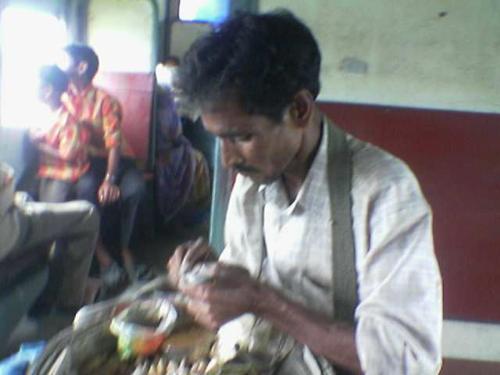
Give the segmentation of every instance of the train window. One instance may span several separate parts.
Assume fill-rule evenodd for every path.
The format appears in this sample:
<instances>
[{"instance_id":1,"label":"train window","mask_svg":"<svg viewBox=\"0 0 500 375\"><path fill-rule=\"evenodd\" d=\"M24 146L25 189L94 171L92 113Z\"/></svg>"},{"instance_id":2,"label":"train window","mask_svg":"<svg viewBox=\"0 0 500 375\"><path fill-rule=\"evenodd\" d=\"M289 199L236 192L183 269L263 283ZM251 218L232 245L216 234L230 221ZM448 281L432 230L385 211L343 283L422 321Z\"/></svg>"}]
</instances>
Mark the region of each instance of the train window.
<instances>
[{"instance_id":1,"label":"train window","mask_svg":"<svg viewBox=\"0 0 500 375\"><path fill-rule=\"evenodd\" d=\"M1 80L0 93L0 117L1 125L5 127L30 127L43 125L48 115L47 111L37 98L38 74L40 67L45 64L54 63L60 54L60 50L68 41L65 23L51 14L38 10L16 6L9 6L2 11L0 19L0 50L2 61L0 75Z\"/></svg>"},{"instance_id":2,"label":"train window","mask_svg":"<svg viewBox=\"0 0 500 375\"><path fill-rule=\"evenodd\" d=\"M215 23L220 22L228 17L230 8L229 5L229 0L181 0L179 7L179 20L186 21L210 22Z\"/></svg>"}]
</instances>

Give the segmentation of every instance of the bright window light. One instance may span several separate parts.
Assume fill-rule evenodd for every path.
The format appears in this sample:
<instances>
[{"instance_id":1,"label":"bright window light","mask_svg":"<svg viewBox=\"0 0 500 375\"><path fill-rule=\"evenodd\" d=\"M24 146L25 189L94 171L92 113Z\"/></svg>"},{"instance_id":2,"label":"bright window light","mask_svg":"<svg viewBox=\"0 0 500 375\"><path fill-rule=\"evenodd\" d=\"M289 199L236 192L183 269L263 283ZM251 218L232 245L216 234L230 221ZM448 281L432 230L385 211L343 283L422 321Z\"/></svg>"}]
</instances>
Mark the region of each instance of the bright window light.
<instances>
[{"instance_id":1,"label":"bright window light","mask_svg":"<svg viewBox=\"0 0 500 375\"><path fill-rule=\"evenodd\" d=\"M217 23L223 21L229 15L229 0L181 0L179 8L179 18L183 21L191 21L210 22Z\"/></svg>"},{"instance_id":2,"label":"bright window light","mask_svg":"<svg viewBox=\"0 0 500 375\"><path fill-rule=\"evenodd\" d=\"M0 108L1 112L0 117L1 125L5 127L39 127L45 125L47 121L47 109L40 102L37 97L38 79L38 73L41 66L45 64L52 64L56 62L61 50L67 43L67 32L64 22L50 14L18 6L10 6L1 13L0 22L0 43L2 62L1 67Z\"/></svg>"}]
</instances>

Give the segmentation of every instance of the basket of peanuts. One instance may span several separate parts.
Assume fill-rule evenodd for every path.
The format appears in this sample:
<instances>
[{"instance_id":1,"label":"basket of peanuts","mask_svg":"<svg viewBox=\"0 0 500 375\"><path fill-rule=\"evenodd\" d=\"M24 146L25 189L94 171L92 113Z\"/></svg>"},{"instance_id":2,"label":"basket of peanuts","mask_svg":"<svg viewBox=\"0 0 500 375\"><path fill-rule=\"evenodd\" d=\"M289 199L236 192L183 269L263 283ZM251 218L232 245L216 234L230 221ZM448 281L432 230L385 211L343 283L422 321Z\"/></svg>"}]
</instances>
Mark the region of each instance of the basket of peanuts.
<instances>
[{"instance_id":1,"label":"basket of peanuts","mask_svg":"<svg viewBox=\"0 0 500 375\"><path fill-rule=\"evenodd\" d=\"M138 296L124 300L106 302L101 306L90 306L85 309L85 314L77 314L73 326L59 333L49 342L43 355L27 372L32 375L52 374L107 375L255 375L271 374L268 370L268 358L248 351L249 346L242 342L226 344L220 340L217 332L213 332L196 324L185 311L186 299L182 294L155 290L154 293Z\"/></svg>"}]
</instances>

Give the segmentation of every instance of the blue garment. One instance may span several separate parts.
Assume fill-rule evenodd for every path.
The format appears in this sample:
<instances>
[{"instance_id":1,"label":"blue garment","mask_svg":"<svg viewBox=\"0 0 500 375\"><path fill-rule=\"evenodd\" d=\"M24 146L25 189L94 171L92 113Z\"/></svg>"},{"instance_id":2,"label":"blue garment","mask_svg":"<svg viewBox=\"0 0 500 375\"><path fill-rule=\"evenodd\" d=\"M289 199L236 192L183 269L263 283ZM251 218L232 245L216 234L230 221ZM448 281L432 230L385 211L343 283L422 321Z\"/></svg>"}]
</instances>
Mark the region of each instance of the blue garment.
<instances>
[{"instance_id":1,"label":"blue garment","mask_svg":"<svg viewBox=\"0 0 500 375\"><path fill-rule=\"evenodd\" d=\"M182 133L182 124L175 105L172 94L168 88L159 88L158 93L158 122L156 138L157 157L156 158L156 180L157 204L162 217L165 222L171 219L180 211L187 201L193 185L195 177L196 161L192 146L190 142Z\"/></svg>"},{"instance_id":2,"label":"blue garment","mask_svg":"<svg viewBox=\"0 0 500 375\"><path fill-rule=\"evenodd\" d=\"M0 375L21 375L25 374L27 369L30 364L34 362L37 358L43 351L45 347L46 343L45 341L41 341L37 342L26 343L21 345L18 352L3 360L0 364Z\"/></svg>"}]
</instances>

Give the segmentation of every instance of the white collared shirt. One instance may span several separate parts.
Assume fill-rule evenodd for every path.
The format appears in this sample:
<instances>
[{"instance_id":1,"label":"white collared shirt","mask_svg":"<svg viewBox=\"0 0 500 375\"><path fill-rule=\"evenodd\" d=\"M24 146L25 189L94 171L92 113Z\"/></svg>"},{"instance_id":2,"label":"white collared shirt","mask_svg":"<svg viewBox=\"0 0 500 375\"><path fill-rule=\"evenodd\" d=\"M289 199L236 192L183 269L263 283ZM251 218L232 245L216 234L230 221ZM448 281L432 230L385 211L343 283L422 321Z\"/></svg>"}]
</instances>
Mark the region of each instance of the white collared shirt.
<instances>
[{"instance_id":1,"label":"white collared shirt","mask_svg":"<svg viewBox=\"0 0 500 375\"><path fill-rule=\"evenodd\" d=\"M352 208L359 304L356 310L356 342L358 354L365 374L438 374L441 362L442 293L441 279L433 248L431 211L411 170L400 160L374 146L348 136L348 143L353 155ZM317 154L295 201L290 204L281 182L259 187L246 177L238 176L230 200L226 221L226 247L220 258L224 262L242 265L291 298L318 312L333 316L331 218L327 176L327 144L324 136ZM311 368L312 373L318 373L318 368ZM262 247L262 235L266 245Z\"/></svg>"}]
</instances>

